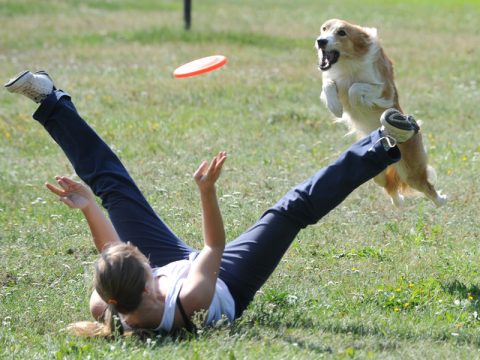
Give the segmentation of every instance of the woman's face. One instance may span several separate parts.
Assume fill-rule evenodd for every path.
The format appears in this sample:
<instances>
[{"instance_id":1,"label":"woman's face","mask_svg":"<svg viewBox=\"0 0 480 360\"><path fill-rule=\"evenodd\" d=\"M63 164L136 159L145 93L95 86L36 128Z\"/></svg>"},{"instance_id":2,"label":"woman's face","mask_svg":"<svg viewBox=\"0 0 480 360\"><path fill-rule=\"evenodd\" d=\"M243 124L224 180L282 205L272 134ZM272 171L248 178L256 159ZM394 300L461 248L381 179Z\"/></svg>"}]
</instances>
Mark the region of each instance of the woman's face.
<instances>
[{"instance_id":1,"label":"woman's face","mask_svg":"<svg viewBox=\"0 0 480 360\"><path fill-rule=\"evenodd\" d=\"M164 306L164 301L159 298L157 290L156 281L149 269L148 273L146 286L142 295L142 300L138 308L132 312L127 314L122 314L122 318L127 325L134 329L145 329L149 330L156 329L161 322L163 316Z\"/></svg>"}]
</instances>

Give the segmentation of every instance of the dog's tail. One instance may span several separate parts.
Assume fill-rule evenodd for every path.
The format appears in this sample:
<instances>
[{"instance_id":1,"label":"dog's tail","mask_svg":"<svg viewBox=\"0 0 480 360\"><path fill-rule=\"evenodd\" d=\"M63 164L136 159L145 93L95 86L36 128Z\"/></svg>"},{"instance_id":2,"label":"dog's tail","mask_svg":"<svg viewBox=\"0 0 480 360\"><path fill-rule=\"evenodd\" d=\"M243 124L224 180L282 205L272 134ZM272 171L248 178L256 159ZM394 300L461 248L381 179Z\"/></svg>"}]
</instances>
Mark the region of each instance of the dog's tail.
<instances>
[{"instance_id":1,"label":"dog's tail","mask_svg":"<svg viewBox=\"0 0 480 360\"><path fill-rule=\"evenodd\" d=\"M404 195L412 195L415 191L408 184L401 179L395 166L392 165L387 167L385 174L386 176L386 184L385 188L387 192L392 198L397 197L399 192Z\"/></svg>"}]
</instances>

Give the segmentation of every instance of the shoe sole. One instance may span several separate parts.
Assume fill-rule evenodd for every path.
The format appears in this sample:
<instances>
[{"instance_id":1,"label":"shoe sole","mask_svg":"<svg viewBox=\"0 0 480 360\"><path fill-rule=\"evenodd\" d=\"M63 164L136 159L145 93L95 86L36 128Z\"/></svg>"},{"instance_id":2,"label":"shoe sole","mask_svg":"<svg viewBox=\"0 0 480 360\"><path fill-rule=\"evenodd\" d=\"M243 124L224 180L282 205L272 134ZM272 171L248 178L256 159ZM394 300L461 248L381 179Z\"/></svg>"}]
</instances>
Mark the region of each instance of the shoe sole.
<instances>
[{"instance_id":1,"label":"shoe sole","mask_svg":"<svg viewBox=\"0 0 480 360\"><path fill-rule=\"evenodd\" d=\"M387 124L398 129L410 131L414 131L415 129L410 122L409 123L403 114L402 114L398 111L391 111L384 115L383 117L382 115L381 121L382 125L386 126Z\"/></svg>"},{"instance_id":2,"label":"shoe sole","mask_svg":"<svg viewBox=\"0 0 480 360\"><path fill-rule=\"evenodd\" d=\"M24 84L29 78L28 74L32 75L30 71L24 71L26 72L21 73L4 85L4 86L9 92L13 92Z\"/></svg>"}]
</instances>

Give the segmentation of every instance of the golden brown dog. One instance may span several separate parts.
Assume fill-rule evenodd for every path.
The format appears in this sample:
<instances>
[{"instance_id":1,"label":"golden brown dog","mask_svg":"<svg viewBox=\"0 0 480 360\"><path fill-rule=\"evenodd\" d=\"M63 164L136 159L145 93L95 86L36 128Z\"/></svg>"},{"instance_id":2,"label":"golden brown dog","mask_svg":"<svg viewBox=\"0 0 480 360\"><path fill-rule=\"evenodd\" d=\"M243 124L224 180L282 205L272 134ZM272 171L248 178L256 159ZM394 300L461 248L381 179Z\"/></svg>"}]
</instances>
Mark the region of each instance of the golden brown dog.
<instances>
[{"instance_id":1,"label":"golden brown dog","mask_svg":"<svg viewBox=\"0 0 480 360\"><path fill-rule=\"evenodd\" d=\"M376 29L362 27L337 19L332 19L325 22L321 27L320 34L315 43L319 58L319 68L322 72L322 89L321 98L328 108L339 121L346 122L351 132L355 133L360 137L368 134L379 126L379 120L382 113L389 108L395 108L402 112L394 79L393 65L380 44ZM402 156L401 162L389 167L375 178L376 183L385 188L395 205L400 206L404 200L404 195L410 187L422 192L438 206L443 205L447 198L436 191L430 180L435 176L434 169L427 165L427 156L423 145L421 132L399 146Z\"/></svg>"}]
</instances>

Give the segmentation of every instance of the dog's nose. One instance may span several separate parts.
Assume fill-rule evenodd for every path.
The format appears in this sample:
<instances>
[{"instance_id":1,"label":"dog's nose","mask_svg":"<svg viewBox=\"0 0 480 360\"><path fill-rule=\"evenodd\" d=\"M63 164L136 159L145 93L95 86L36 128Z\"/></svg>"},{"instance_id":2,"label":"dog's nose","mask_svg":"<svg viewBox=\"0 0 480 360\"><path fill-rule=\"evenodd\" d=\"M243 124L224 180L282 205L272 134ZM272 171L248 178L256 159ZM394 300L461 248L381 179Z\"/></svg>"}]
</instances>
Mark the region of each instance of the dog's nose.
<instances>
[{"instance_id":1,"label":"dog's nose","mask_svg":"<svg viewBox=\"0 0 480 360\"><path fill-rule=\"evenodd\" d=\"M326 44L327 46L328 40L324 38L318 38L316 41L317 48L321 49L325 48Z\"/></svg>"}]
</instances>

